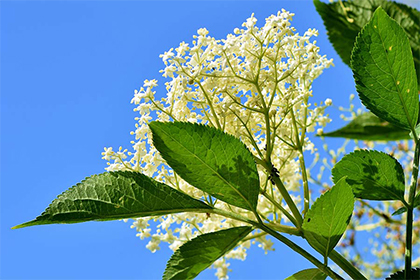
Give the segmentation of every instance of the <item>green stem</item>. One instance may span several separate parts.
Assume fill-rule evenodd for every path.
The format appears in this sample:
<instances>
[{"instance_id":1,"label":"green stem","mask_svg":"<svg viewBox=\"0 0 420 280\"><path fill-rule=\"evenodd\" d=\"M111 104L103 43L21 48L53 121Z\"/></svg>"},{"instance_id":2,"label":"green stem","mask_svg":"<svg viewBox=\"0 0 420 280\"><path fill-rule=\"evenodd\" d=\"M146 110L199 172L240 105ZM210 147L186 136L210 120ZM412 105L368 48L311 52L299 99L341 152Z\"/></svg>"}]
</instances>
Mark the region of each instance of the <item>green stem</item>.
<instances>
[{"instance_id":1,"label":"green stem","mask_svg":"<svg viewBox=\"0 0 420 280\"><path fill-rule=\"evenodd\" d=\"M327 266L325 265L297 244L275 231L263 224L259 224L258 227L262 230L268 233L289 247L299 254L301 255L312 263L319 269L327 275L333 279L336 279L343 280L343 278L334 272Z\"/></svg>"},{"instance_id":2,"label":"green stem","mask_svg":"<svg viewBox=\"0 0 420 280\"><path fill-rule=\"evenodd\" d=\"M409 276L411 272L412 266L412 233L413 227L412 229L413 215L413 210L412 208L408 208L407 212L406 237L405 260L405 269L404 273L405 279L409 279Z\"/></svg>"},{"instance_id":3,"label":"green stem","mask_svg":"<svg viewBox=\"0 0 420 280\"><path fill-rule=\"evenodd\" d=\"M346 259L340 254L336 251L334 250L333 249L329 255L329 258L342 269L353 279L363 280L367 280L367 278L356 268Z\"/></svg>"},{"instance_id":4,"label":"green stem","mask_svg":"<svg viewBox=\"0 0 420 280\"><path fill-rule=\"evenodd\" d=\"M301 233L299 229L294 229L294 228L282 225L272 225L274 224L267 225L261 222L257 222L244 217L235 213L229 212L220 209L214 208L216 209L206 209L202 212L206 212L215 214L250 224L258 228L271 235L298 253L307 259L311 262L327 275L334 279L344 279L335 273L328 267L314 257L309 253L299 246L287 238L278 233L277 231L287 233L292 235L301 236ZM357 269L342 256L334 250L330 253L329 258L332 260L352 278L355 279L367 280ZM275 230L271 229L275 227Z\"/></svg>"},{"instance_id":5,"label":"green stem","mask_svg":"<svg viewBox=\"0 0 420 280\"><path fill-rule=\"evenodd\" d=\"M303 151L301 146L298 153L300 153L299 160L301 171L303 184L304 192L304 206L303 215L307 215L306 214L309 209L310 196L308 180L307 172L305 162Z\"/></svg>"},{"instance_id":6,"label":"green stem","mask_svg":"<svg viewBox=\"0 0 420 280\"><path fill-rule=\"evenodd\" d=\"M279 232L286 233L288 234L302 237L303 235L301 231L294 227L288 226L283 225L274 223L265 223L266 225Z\"/></svg>"},{"instance_id":7,"label":"green stem","mask_svg":"<svg viewBox=\"0 0 420 280\"><path fill-rule=\"evenodd\" d=\"M419 140L416 140L415 145L415 152L413 161L413 165L412 178L411 185L409 190L408 201L406 224L406 237L405 260L405 271L404 273L405 279L408 279L411 273L412 263L412 242L413 220L413 207L417 184L419 171L419 165L420 145Z\"/></svg>"},{"instance_id":8,"label":"green stem","mask_svg":"<svg viewBox=\"0 0 420 280\"><path fill-rule=\"evenodd\" d=\"M286 188L285 187L279 177L275 176L271 176L273 181L286 203L289 207L292 212L292 213L295 218L298 225L296 226L300 229L303 222L302 216L301 215L297 207ZM259 161L270 175L272 172L272 167L271 162L268 163L264 161Z\"/></svg>"},{"instance_id":9,"label":"green stem","mask_svg":"<svg viewBox=\"0 0 420 280\"><path fill-rule=\"evenodd\" d=\"M221 125L219 121L218 117L214 109L212 100L210 98L206 91L202 85L201 82L197 81L198 86L199 86L203 93L207 101L210 108L212 114L216 122L218 130L222 130Z\"/></svg>"},{"instance_id":10,"label":"green stem","mask_svg":"<svg viewBox=\"0 0 420 280\"><path fill-rule=\"evenodd\" d=\"M278 203L270 196L264 191L262 191L263 196L265 197L285 215L296 227L298 227L298 223L297 223L295 218L284 208Z\"/></svg>"},{"instance_id":11,"label":"green stem","mask_svg":"<svg viewBox=\"0 0 420 280\"><path fill-rule=\"evenodd\" d=\"M301 215L296 205L285 187L279 177L273 176L273 179L278 189L286 203L289 207L293 214L298 224L298 228L300 228L303 222L302 216Z\"/></svg>"},{"instance_id":12,"label":"green stem","mask_svg":"<svg viewBox=\"0 0 420 280\"><path fill-rule=\"evenodd\" d=\"M383 219L388 223L402 224L404 223L398 220L393 219L386 213L380 211L371 206L370 204L362 200L358 201L364 206L372 210L374 214Z\"/></svg>"},{"instance_id":13,"label":"green stem","mask_svg":"<svg viewBox=\"0 0 420 280\"><path fill-rule=\"evenodd\" d=\"M245 237L247 238L242 239L242 242L246 242L246 241L261 237L265 236L268 234L265 232L260 232L262 233L258 233L251 236Z\"/></svg>"},{"instance_id":14,"label":"green stem","mask_svg":"<svg viewBox=\"0 0 420 280\"><path fill-rule=\"evenodd\" d=\"M306 168L304 164L303 157L303 149L301 140L299 136L299 131L297 126L297 122L294 114L294 110L293 109L289 112L291 112L293 126L294 126L296 142L296 148L300 153L299 159L300 165L302 171L302 175L304 194L304 207L303 214L305 215L309 209L309 204L310 196L308 183L306 171Z\"/></svg>"},{"instance_id":15,"label":"green stem","mask_svg":"<svg viewBox=\"0 0 420 280\"><path fill-rule=\"evenodd\" d=\"M251 142L257 152L262 159L263 157L263 155L261 151L258 146L258 145L255 141L253 135L249 129L248 129L247 125L242 119L241 117L236 114L237 113L232 110L231 111L238 119L240 121L247 132L248 134L248 138ZM249 116L247 121L248 123L249 118Z\"/></svg>"},{"instance_id":16,"label":"green stem","mask_svg":"<svg viewBox=\"0 0 420 280\"><path fill-rule=\"evenodd\" d=\"M258 225L258 222L254 221L244 217L241 215L231 212L215 208L211 209L209 209L205 212L216 214L219 215L232 219L240 221L256 226Z\"/></svg>"}]
</instances>

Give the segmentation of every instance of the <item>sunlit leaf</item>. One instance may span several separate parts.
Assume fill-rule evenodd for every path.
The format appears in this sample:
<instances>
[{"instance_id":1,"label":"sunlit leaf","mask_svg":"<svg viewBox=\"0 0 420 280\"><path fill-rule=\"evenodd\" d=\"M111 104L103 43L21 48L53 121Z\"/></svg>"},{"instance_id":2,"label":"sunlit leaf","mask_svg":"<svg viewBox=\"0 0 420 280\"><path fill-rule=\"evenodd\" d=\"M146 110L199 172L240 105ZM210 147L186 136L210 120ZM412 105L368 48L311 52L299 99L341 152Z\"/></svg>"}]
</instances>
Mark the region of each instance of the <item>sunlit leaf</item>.
<instances>
[{"instance_id":1,"label":"sunlit leaf","mask_svg":"<svg viewBox=\"0 0 420 280\"><path fill-rule=\"evenodd\" d=\"M153 122L149 124L153 134L153 143L167 163L172 167L174 171L190 184L206 192L219 199L235 206L250 210L256 210L259 188L259 180L257 168L251 153L240 140L215 128L198 124L179 122Z\"/></svg>"},{"instance_id":2,"label":"sunlit leaf","mask_svg":"<svg viewBox=\"0 0 420 280\"><path fill-rule=\"evenodd\" d=\"M210 266L218 259L238 245L238 243L252 231L251 227L243 226L245 227L237 227L210 233L200 235L184 244L174 253L168 262L163 276L163 280L182 279L193 279L202 271Z\"/></svg>"},{"instance_id":3,"label":"sunlit leaf","mask_svg":"<svg viewBox=\"0 0 420 280\"><path fill-rule=\"evenodd\" d=\"M420 12L414 8L408 6L404 4L385 0L359 0L326 2L322 2L318 0L314 0L315 7L322 18L325 26L327 30L328 38L343 61L345 63L350 66L350 58L355 39L362 28L370 19L376 9L380 6L386 11L389 16L393 18L396 22L402 26L408 37L414 58L415 67L417 72L418 81L420 84Z\"/></svg>"},{"instance_id":4,"label":"sunlit leaf","mask_svg":"<svg viewBox=\"0 0 420 280\"><path fill-rule=\"evenodd\" d=\"M42 214L34 220L14 227L13 229L36 225L68 223L77 223L95 220L102 221L170 214L184 212L205 212L212 208L206 204L142 174L137 172L119 171L117 172L107 172L89 177L66 191L57 197Z\"/></svg>"},{"instance_id":5,"label":"sunlit leaf","mask_svg":"<svg viewBox=\"0 0 420 280\"><path fill-rule=\"evenodd\" d=\"M413 131L417 123L419 108L418 85L410 46L405 32L394 20L389 17L383 9L379 7L375 12L372 18L359 34L356 40L351 59L351 63L358 93L363 104L378 117L400 127Z\"/></svg>"},{"instance_id":6,"label":"sunlit leaf","mask_svg":"<svg viewBox=\"0 0 420 280\"><path fill-rule=\"evenodd\" d=\"M354 206L354 197L351 188L346 182L345 177L339 181L333 187L318 198L309 210L305 217L302 227L304 231L304 236L312 247L322 254L326 258L336 245L345 231L350 220Z\"/></svg>"},{"instance_id":7,"label":"sunlit leaf","mask_svg":"<svg viewBox=\"0 0 420 280\"><path fill-rule=\"evenodd\" d=\"M347 177L346 182L352 187L355 197L363 199L376 200L404 200L405 183L404 172L402 167L396 159L385 153L377 151L361 150L357 150L343 157L333 168L332 173L334 182L338 182L342 177Z\"/></svg>"},{"instance_id":8,"label":"sunlit leaf","mask_svg":"<svg viewBox=\"0 0 420 280\"><path fill-rule=\"evenodd\" d=\"M373 114L369 112L365 112L357 116L349 123L343 127L339 129L334 131L321 134L320 136L331 137L339 137L344 138L361 140L380 141L390 141L395 140L410 139L409 131L393 125L386 121L382 120Z\"/></svg>"}]
</instances>

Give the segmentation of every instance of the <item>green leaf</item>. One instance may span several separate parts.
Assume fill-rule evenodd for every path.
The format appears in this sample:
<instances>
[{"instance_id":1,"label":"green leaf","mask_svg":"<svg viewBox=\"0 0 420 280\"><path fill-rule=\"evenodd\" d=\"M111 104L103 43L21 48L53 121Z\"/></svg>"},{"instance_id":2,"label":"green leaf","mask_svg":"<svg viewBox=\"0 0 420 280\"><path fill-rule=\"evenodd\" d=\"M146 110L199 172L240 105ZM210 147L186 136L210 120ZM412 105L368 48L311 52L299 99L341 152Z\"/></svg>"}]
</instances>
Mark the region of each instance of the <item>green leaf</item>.
<instances>
[{"instance_id":1,"label":"green leaf","mask_svg":"<svg viewBox=\"0 0 420 280\"><path fill-rule=\"evenodd\" d=\"M400 215L406 212L407 210L407 209L405 206L400 208L391 214L393 215L391 216Z\"/></svg>"},{"instance_id":2,"label":"green leaf","mask_svg":"<svg viewBox=\"0 0 420 280\"><path fill-rule=\"evenodd\" d=\"M420 124L418 124L415 128L416 135L419 137L420 135ZM414 135L413 132L410 132L409 135L411 139L414 139Z\"/></svg>"},{"instance_id":3,"label":"green leaf","mask_svg":"<svg viewBox=\"0 0 420 280\"><path fill-rule=\"evenodd\" d=\"M202 271L207 268L217 260L235 247L244 238L252 231L252 227L242 226L244 227L237 227L201 235L182 245L172 256L168 262L163 276L163 280L178 279L193 279Z\"/></svg>"},{"instance_id":4,"label":"green leaf","mask_svg":"<svg viewBox=\"0 0 420 280\"><path fill-rule=\"evenodd\" d=\"M363 104L371 111L380 118L386 120L395 125L413 131L417 123L419 108L418 85L410 46L405 32L394 20L389 17L383 9L379 7L375 12L372 18L359 34L356 40L351 59L351 63L356 83L356 88Z\"/></svg>"},{"instance_id":5,"label":"green leaf","mask_svg":"<svg viewBox=\"0 0 420 280\"><path fill-rule=\"evenodd\" d=\"M310 280L324 280L328 277L322 271L316 268L312 268L314 269L306 269L296 273L289 277L284 280L303 280L301 279Z\"/></svg>"},{"instance_id":6,"label":"green leaf","mask_svg":"<svg viewBox=\"0 0 420 280\"><path fill-rule=\"evenodd\" d=\"M354 197L350 186L346 182L344 177L343 179L337 182L330 190L326 192L319 198L315 202L309 210L305 217L302 227L304 231L304 236L312 247L322 254L324 257L328 257L329 253L333 250L336 245L345 231L350 220L354 206Z\"/></svg>"},{"instance_id":7,"label":"green leaf","mask_svg":"<svg viewBox=\"0 0 420 280\"><path fill-rule=\"evenodd\" d=\"M355 197L363 199L376 200L404 200L405 183L404 174L402 167L396 159L385 153L377 151L362 150L358 150L343 157L334 167L332 171L333 181L338 182L342 177L347 177L346 182L352 187Z\"/></svg>"},{"instance_id":8,"label":"green leaf","mask_svg":"<svg viewBox=\"0 0 420 280\"><path fill-rule=\"evenodd\" d=\"M399 24L400 24L408 36L413 55L419 84L420 82L420 13L419 11L404 4L390 1L380 0L357 0L328 3L324 3L318 0L314 0L315 7L322 18L328 34L329 39L335 49L345 64L350 65L350 58L355 39L362 28L370 19L375 10L380 6Z\"/></svg>"},{"instance_id":9,"label":"green leaf","mask_svg":"<svg viewBox=\"0 0 420 280\"><path fill-rule=\"evenodd\" d=\"M420 269L418 268L412 268L411 273L412 274L405 278L404 275L405 270L399 271L393 274L386 278L386 280L399 280L416 279L420 279Z\"/></svg>"},{"instance_id":10,"label":"green leaf","mask_svg":"<svg viewBox=\"0 0 420 280\"><path fill-rule=\"evenodd\" d=\"M400 208L393 213L392 212L392 216L397 215L403 214L403 213L407 212L407 208L404 206ZM413 204L413 208L415 208L420 207L420 194L417 194L417 195L414 200Z\"/></svg>"},{"instance_id":11,"label":"green leaf","mask_svg":"<svg viewBox=\"0 0 420 280\"><path fill-rule=\"evenodd\" d=\"M166 161L173 169L178 174L188 183L202 190L219 199L235 206L254 211L256 209L259 190L259 180L257 168L251 153L240 140L217 129L199 124L176 122L165 123L161 122L151 122L150 125L153 135L153 141L154 145Z\"/></svg>"},{"instance_id":12,"label":"green leaf","mask_svg":"<svg viewBox=\"0 0 420 280\"><path fill-rule=\"evenodd\" d=\"M352 121L343 127L337 130L330 132L321 134L320 136L331 137L338 137L361 140L380 141L390 141L395 140L410 139L408 131L404 129L395 126L386 121L382 120L370 112L366 112L356 116Z\"/></svg>"},{"instance_id":13,"label":"green leaf","mask_svg":"<svg viewBox=\"0 0 420 280\"><path fill-rule=\"evenodd\" d=\"M120 171L116 172L107 172L89 177L66 191L57 197L42 214L34 220L14 227L13 229L36 225L64 223L77 223L95 220L102 221L139 217L161 215L183 212L205 212L212 208L206 204L142 174L135 172Z\"/></svg>"}]
</instances>

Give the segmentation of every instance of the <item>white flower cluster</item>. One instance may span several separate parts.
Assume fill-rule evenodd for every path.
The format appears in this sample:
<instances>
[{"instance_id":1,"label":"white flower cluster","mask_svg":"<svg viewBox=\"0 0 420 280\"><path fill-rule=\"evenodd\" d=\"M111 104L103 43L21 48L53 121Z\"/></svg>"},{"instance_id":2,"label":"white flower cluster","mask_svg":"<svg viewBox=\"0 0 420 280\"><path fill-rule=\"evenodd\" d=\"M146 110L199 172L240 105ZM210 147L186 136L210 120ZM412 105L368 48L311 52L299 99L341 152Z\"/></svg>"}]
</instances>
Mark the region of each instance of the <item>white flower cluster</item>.
<instances>
[{"instance_id":1,"label":"white flower cluster","mask_svg":"<svg viewBox=\"0 0 420 280\"><path fill-rule=\"evenodd\" d=\"M289 191L300 191L299 154L296 148L296 140L300 139L301 150L315 151L314 146L306 136L306 132L314 132L316 125L323 126L330 120L324 113L324 109L331 104L331 99L312 108L308 101L311 94L311 84L332 62L319 54L319 48L309 40L319 32L311 28L300 36L290 24L293 14L283 10L266 19L265 25L259 29L256 25L257 20L253 15L244 22L241 29L237 28L224 39L218 40L210 36L205 28L199 29L191 45L184 42L160 56L166 66L160 73L169 80L165 83L167 95L160 100L155 99L157 80L146 80L140 90L135 90L133 101L140 116L136 118L135 141L132 141L134 152L123 150L116 152L106 147L102 157L110 162L107 171L126 170L141 172L196 198L205 200L207 195L185 182L167 166L153 145L148 124L152 119L163 121L183 121L201 123L218 128L241 139L258 158L268 157L279 172L282 180ZM168 242L174 251L185 242L200 234L241 225L239 222L214 215L183 213L154 218L139 218L131 226L137 230L140 238L150 240L146 247L153 252L158 250L161 242ZM254 231L243 243L213 265L217 270L216 274L220 279L227 278L228 266L226 258L245 259L247 247L256 242L265 250L272 250L272 243L263 233ZM259 198L258 211L262 217L275 223L288 222L282 213L264 195ZM272 185L265 171L259 167L261 187L275 202L283 200L279 193ZM238 213L250 219L256 219L251 212L216 201L216 207ZM153 234L149 223L150 219L158 223ZM297 204L301 200L298 195L293 198Z\"/></svg>"}]
</instances>

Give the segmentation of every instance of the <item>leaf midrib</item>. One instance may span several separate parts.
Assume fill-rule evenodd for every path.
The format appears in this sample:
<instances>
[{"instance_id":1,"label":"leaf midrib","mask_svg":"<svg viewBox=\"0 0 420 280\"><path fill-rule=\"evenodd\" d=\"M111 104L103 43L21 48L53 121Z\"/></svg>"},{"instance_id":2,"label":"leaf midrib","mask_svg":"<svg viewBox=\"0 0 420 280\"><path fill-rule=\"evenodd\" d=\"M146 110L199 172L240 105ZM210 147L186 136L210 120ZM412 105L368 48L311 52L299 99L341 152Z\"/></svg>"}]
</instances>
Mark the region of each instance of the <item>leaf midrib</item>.
<instances>
[{"instance_id":1,"label":"leaf midrib","mask_svg":"<svg viewBox=\"0 0 420 280\"><path fill-rule=\"evenodd\" d=\"M52 221L52 223L63 223L61 224L73 223L79 221L87 221L117 219L124 217L125 218L133 218L149 216L156 216L160 215L173 214L187 212L193 212L204 213L211 212L214 208L185 208L173 209L174 208L166 210L146 211L137 212L133 213L127 213L128 215L124 215L124 213L120 214L100 215L92 211L86 210L80 210L68 211L56 213L45 213L38 217L34 220L24 223L22 225L30 223L49 221ZM92 219L73 219L65 221L53 221L47 217L54 217L59 215L68 214L72 214L74 213L87 213L97 216Z\"/></svg>"},{"instance_id":2,"label":"leaf midrib","mask_svg":"<svg viewBox=\"0 0 420 280\"><path fill-rule=\"evenodd\" d=\"M216 171L204 161L194 153L176 139L170 134L169 134L163 129L159 129L164 133L171 139L186 150L193 156L197 159L204 165L208 167L214 174L216 174L219 179L220 179L227 185L237 193L246 203L251 208L247 209L253 211L255 210L253 206L250 203L243 195L241 192L232 185Z\"/></svg>"},{"instance_id":3,"label":"leaf midrib","mask_svg":"<svg viewBox=\"0 0 420 280\"><path fill-rule=\"evenodd\" d=\"M326 249L325 256L328 256L329 252L328 253L330 245L332 237L331 234L333 226L333 222L335 217L336 207L336 205L334 205L333 208L333 212L331 218L328 232L328 236ZM331 199L329 199L329 201L332 205L331 200Z\"/></svg>"},{"instance_id":4,"label":"leaf midrib","mask_svg":"<svg viewBox=\"0 0 420 280\"><path fill-rule=\"evenodd\" d=\"M377 33L381 41L381 44L385 53L386 58L387 60L387 64L391 73L391 76L393 80L395 88L397 89L399 100L400 98L400 103L402 104L404 111L405 114L411 130L415 131L413 124L414 123L409 114L405 103L402 97L402 94L397 84L395 79L395 75L391 66L391 64L389 60L389 55L384 45L384 41L382 37L381 33L379 30L379 14L378 16L378 23L377 21L378 27L378 31ZM381 69L374 59L372 55L371 54L372 59L375 63L379 69ZM401 45L403 44L401 41ZM395 41L395 36L394 39Z\"/></svg>"}]
</instances>

